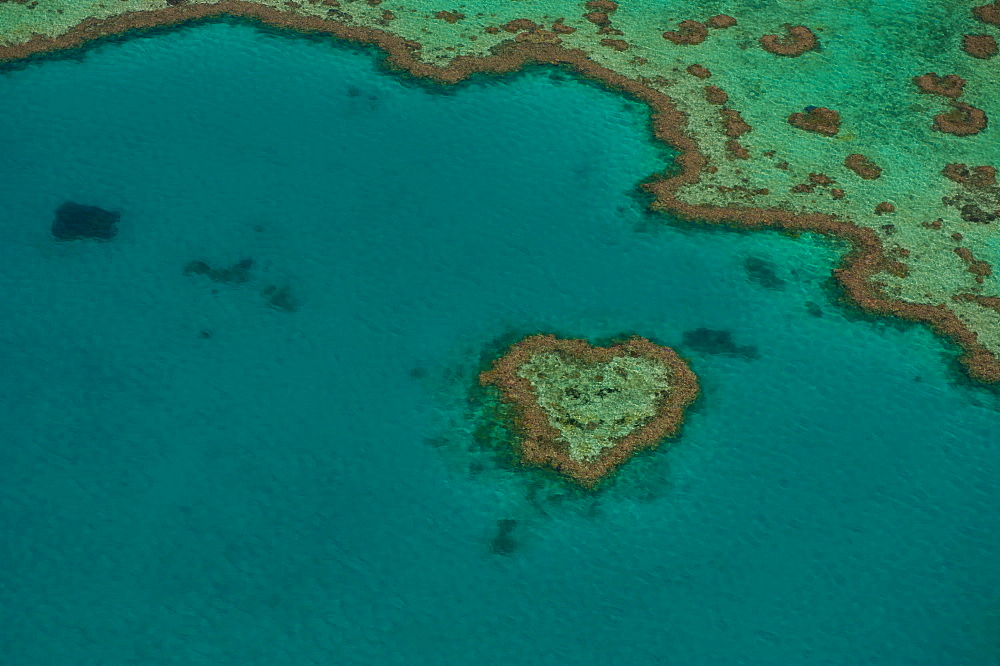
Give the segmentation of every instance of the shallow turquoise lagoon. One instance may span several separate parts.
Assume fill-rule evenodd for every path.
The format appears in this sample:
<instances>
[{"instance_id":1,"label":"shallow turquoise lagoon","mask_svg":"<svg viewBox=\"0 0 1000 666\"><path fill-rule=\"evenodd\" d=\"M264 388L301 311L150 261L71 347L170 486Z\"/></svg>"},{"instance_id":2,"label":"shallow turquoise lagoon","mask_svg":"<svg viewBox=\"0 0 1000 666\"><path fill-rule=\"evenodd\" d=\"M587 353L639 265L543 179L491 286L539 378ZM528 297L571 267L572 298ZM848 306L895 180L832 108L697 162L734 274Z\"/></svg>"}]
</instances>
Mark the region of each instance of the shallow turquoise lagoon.
<instances>
[{"instance_id":1,"label":"shallow turquoise lagoon","mask_svg":"<svg viewBox=\"0 0 1000 666\"><path fill-rule=\"evenodd\" d=\"M996 664L1000 659L1000 399L960 380L952 348L923 329L851 315L826 280L844 248L824 239L682 226L646 212L638 182L670 167L671 153L651 140L643 106L551 68L439 90L384 72L371 52L260 31L250 26L214 23L98 47L77 58L44 61L0 75L0 290L0 652L3 664ZM679 349L702 379L704 391L678 441L632 462L598 493L581 493L542 473L506 467L483 445L473 377L498 342L537 330L596 340L634 332ZM54 211L66 199L122 211L119 235L111 242L57 242L49 233ZM757 346L757 356L711 353L683 343L685 330L729 330L736 346ZM182 270L193 259L223 268L252 257L247 283L220 284ZM298 307L290 312L267 305L267 287L286 288ZM509 549L492 547L500 520L516 520ZM747 260L773 266L779 280L748 279Z\"/></svg>"}]
</instances>

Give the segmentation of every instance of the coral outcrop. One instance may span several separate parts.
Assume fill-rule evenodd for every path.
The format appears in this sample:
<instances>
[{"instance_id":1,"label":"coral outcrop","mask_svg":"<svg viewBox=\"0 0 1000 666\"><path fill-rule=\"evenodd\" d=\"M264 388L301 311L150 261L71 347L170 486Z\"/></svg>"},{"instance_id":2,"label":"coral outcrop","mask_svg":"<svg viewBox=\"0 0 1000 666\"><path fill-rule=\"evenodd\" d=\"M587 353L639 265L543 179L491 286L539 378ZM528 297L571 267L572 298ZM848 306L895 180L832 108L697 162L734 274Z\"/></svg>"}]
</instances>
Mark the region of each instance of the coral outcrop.
<instances>
[{"instance_id":1,"label":"coral outcrop","mask_svg":"<svg viewBox=\"0 0 1000 666\"><path fill-rule=\"evenodd\" d=\"M71 240L86 239L109 240L117 234L117 224L120 218L120 213L110 211L94 206L84 205L71 202L65 202L56 211L55 219L51 227L52 234L59 240Z\"/></svg>"},{"instance_id":2,"label":"coral outcrop","mask_svg":"<svg viewBox=\"0 0 1000 666\"><path fill-rule=\"evenodd\" d=\"M805 111L791 114L788 119L788 123L800 129L829 136L834 136L839 132L840 122L840 117L838 112L826 107L806 107Z\"/></svg>"},{"instance_id":3,"label":"coral outcrop","mask_svg":"<svg viewBox=\"0 0 1000 666\"><path fill-rule=\"evenodd\" d=\"M696 376L676 353L637 336L607 347L595 347L583 340L559 339L552 335L533 335L518 342L478 377L481 384L497 386L503 401L512 406L521 459L527 465L549 467L583 485L591 487L641 449L652 448L679 430L685 409L697 397L699 389Z\"/></svg>"},{"instance_id":4,"label":"coral outcrop","mask_svg":"<svg viewBox=\"0 0 1000 666\"><path fill-rule=\"evenodd\" d=\"M789 57L797 57L807 52L818 48L818 40L810 29L804 26L795 26L785 23L786 34L782 36L771 34L764 35L759 40L762 47L767 51L774 54Z\"/></svg>"}]
</instances>

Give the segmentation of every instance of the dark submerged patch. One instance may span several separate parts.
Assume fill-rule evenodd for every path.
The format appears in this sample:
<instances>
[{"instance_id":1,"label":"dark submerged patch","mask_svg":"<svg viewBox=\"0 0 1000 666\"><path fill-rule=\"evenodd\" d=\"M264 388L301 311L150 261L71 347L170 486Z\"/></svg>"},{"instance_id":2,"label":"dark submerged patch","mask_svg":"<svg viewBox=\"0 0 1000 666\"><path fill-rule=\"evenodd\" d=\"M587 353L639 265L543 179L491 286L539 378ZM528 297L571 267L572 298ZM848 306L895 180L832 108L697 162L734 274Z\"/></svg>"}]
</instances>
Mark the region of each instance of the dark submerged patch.
<instances>
[{"instance_id":1,"label":"dark submerged patch","mask_svg":"<svg viewBox=\"0 0 1000 666\"><path fill-rule=\"evenodd\" d=\"M51 228L52 235L61 240L73 240L86 239L109 240L115 236L117 232L116 225L120 218L120 213L110 211L94 206L83 205L72 202L65 202L56 211L56 216Z\"/></svg>"},{"instance_id":2,"label":"dark submerged patch","mask_svg":"<svg viewBox=\"0 0 1000 666\"><path fill-rule=\"evenodd\" d=\"M751 345L735 345L730 331L702 328L690 330L683 333L683 345L694 351L709 354L734 356L750 360L759 359L759 352L757 346Z\"/></svg>"}]
</instances>

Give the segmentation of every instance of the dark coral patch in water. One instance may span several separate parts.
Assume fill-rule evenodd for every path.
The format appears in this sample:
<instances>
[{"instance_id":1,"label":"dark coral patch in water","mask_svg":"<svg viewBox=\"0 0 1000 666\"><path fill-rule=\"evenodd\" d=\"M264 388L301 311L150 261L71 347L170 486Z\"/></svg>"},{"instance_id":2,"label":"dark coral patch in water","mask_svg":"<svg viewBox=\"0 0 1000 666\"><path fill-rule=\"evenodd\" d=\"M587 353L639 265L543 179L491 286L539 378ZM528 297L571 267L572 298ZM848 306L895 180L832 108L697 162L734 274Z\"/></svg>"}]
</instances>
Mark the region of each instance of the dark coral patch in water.
<instances>
[{"instance_id":1,"label":"dark coral patch in water","mask_svg":"<svg viewBox=\"0 0 1000 666\"><path fill-rule=\"evenodd\" d=\"M785 280L779 277L773 265L769 262L757 257L750 257L744 261L744 268L748 278L752 282L769 289L779 290L785 288Z\"/></svg>"},{"instance_id":2,"label":"dark coral patch in water","mask_svg":"<svg viewBox=\"0 0 1000 666\"><path fill-rule=\"evenodd\" d=\"M104 240L109 240L115 236L117 232L116 224L120 218L120 213L105 210L95 206L82 205L72 202L66 202L57 209L56 216L51 228L52 234L59 240L93 239Z\"/></svg>"},{"instance_id":3,"label":"dark coral patch in water","mask_svg":"<svg viewBox=\"0 0 1000 666\"><path fill-rule=\"evenodd\" d=\"M185 275L205 275L213 281L234 284L246 283L249 279L249 272L253 265L253 258L245 258L226 268L212 268L207 262L200 260L192 260L185 265L184 271Z\"/></svg>"},{"instance_id":4,"label":"dark coral patch in water","mask_svg":"<svg viewBox=\"0 0 1000 666\"><path fill-rule=\"evenodd\" d=\"M509 555L516 551L519 543L512 537L512 533L517 524L517 520L513 519L499 519L497 526L497 533L490 542L490 549L493 554L505 555Z\"/></svg>"},{"instance_id":5,"label":"dark coral patch in water","mask_svg":"<svg viewBox=\"0 0 1000 666\"><path fill-rule=\"evenodd\" d=\"M263 288L262 293L266 298L268 305L274 308L287 312L294 312L298 310L299 304L298 300L291 292L290 287L286 286L279 287L272 285Z\"/></svg>"},{"instance_id":6,"label":"dark coral patch in water","mask_svg":"<svg viewBox=\"0 0 1000 666\"><path fill-rule=\"evenodd\" d=\"M750 360L759 358L758 348L753 345L735 345L730 331L703 328L699 328L683 332L683 342L684 346L694 351L709 354L734 356Z\"/></svg>"}]
</instances>

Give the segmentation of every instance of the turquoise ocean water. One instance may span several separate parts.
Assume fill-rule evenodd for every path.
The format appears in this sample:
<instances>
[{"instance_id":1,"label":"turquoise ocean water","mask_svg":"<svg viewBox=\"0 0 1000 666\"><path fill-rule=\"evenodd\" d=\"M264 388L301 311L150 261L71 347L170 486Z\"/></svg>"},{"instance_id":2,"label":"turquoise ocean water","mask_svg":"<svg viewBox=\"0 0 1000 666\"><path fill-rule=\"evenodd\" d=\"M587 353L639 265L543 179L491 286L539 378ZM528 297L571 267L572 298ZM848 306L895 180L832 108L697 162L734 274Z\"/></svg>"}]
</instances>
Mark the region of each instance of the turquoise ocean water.
<instances>
[{"instance_id":1,"label":"turquoise ocean water","mask_svg":"<svg viewBox=\"0 0 1000 666\"><path fill-rule=\"evenodd\" d=\"M953 349L923 328L861 318L838 304L827 279L843 248L825 239L680 226L645 211L638 182L671 166L672 152L652 141L643 106L550 67L439 90L384 72L372 52L217 22L92 49L82 57L41 62L0 75L0 368L0 661L4 664L1000 664L1000 460L997 394L960 381ZM477 435L475 372L500 341L538 330L594 340L635 332L680 350L703 380L703 395L674 444L633 461L599 493L584 494L543 474L499 465ZM67 199L123 212L112 242L57 242L49 232L55 209ZM756 346L757 354L714 354L684 343L684 332L702 328L729 331L736 346ZM223 268L253 258L247 283L227 284L182 271L195 258ZM267 287L286 288L298 304L293 312L267 306ZM773 267L779 280L749 279L746 261ZM505 547L496 548L499 520L517 520Z\"/></svg>"}]
</instances>

